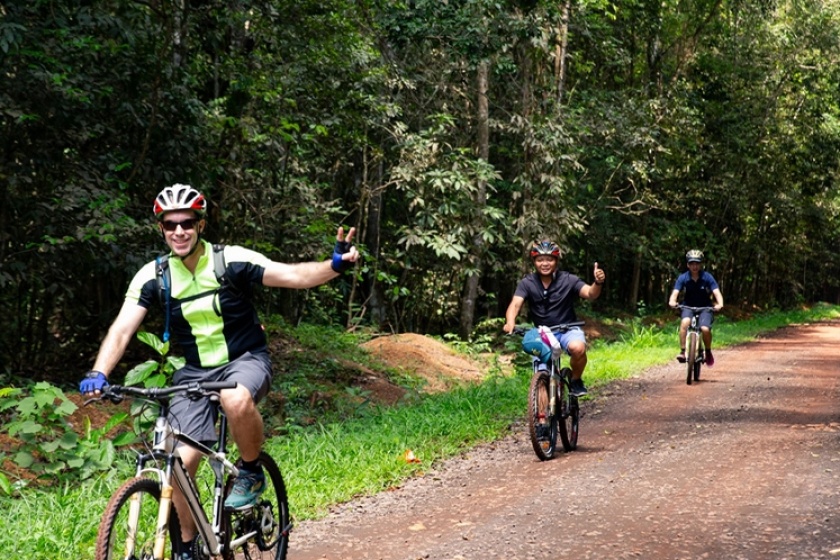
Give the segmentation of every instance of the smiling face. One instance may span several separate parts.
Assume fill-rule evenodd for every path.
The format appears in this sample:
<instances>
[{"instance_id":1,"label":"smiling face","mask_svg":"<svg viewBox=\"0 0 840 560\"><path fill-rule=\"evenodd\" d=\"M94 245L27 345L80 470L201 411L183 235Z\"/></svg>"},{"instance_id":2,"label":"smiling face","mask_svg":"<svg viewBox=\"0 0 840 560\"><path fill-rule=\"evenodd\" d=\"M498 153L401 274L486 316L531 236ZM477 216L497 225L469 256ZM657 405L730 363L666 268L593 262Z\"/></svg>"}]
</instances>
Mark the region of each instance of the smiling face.
<instances>
[{"instance_id":1,"label":"smiling face","mask_svg":"<svg viewBox=\"0 0 840 560\"><path fill-rule=\"evenodd\" d=\"M205 224L204 220L198 218L196 212L189 210L174 210L166 213L159 223L159 227L164 236L166 242L173 253L179 257L183 258L189 255L199 239L199 235L203 229Z\"/></svg>"},{"instance_id":2,"label":"smiling face","mask_svg":"<svg viewBox=\"0 0 840 560\"><path fill-rule=\"evenodd\" d=\"M549 255L539 255L533 260L538 273L542 276L551 276L557 268L558 263L558 259Z\"/></svg>"}]
</instances>

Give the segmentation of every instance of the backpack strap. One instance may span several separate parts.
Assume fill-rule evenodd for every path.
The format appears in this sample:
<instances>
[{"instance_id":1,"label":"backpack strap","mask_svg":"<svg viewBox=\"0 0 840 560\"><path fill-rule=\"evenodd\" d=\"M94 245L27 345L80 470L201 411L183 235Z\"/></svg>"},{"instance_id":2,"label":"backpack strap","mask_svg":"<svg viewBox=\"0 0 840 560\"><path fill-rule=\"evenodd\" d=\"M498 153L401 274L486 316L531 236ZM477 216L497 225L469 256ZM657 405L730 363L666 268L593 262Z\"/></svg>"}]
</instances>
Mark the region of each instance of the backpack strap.
<instances>
[{"instance_id":1,"label":"backpack strap","mask_svg":"<svg viewBox=\"0 0 840 560\"><path fill-rule=\"evenodd\" d=\"M236 297L243 297L243 293L227 276L227 270L224 252L225 244L213 244L214 273L220 286L219 290L226 290Z\"/></svg>"},{"instance_id":2,"label":"backpack strap","mask_svg":"<svg viewBox=\"0 0 840 560\"><path fill-rule=\"evenodd\" d=\"M162 341L167 343L170 337L169 329L169 325L171 302L171 271L169 265L169 254L156 257L156 276L159 300L164 307L165 323Z\"/></svg>"},{"instance_id":3,"label":"backpack strap","mask_svg":"<svg viewBox=\"0 0 840 560\"><path fill-rule=\"evenodd\" d=\"M212 249L213 247L214 273L220 285L220 288L225 288L228 283L226 276L226 265L224 253L225 244L213 244Z\"/></svg>"}]
</instances>

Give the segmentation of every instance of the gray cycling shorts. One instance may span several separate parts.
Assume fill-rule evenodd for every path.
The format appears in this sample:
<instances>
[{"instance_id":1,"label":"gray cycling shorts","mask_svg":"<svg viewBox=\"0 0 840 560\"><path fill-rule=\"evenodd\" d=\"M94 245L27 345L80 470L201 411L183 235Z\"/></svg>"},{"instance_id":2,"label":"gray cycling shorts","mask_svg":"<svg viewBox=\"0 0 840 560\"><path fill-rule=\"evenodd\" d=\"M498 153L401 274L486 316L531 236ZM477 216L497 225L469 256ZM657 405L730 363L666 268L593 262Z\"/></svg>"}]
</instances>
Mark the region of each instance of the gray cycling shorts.
<instances>
[{"instance_id":1,"label":"gray cycling shorts","mask_svg":"<svg viewBox=\"0 0 840 560\"><path fill-rule=\"evenodd\" d=\"M181 384L197 381L234 381L248 388L256 404L269 392L273 372L268 352L245 353L227 364L212 368L203 368L187 365L174 373L173 384ZM216 440L217 434L215 425L218 417L218 404L207 399L191 400L184 396L177 396L172 399L169 417L171 424L183 433L201 442L208 444Z\"/></svg>"},{"instance_id":2,"label":"gray cycling shorts","mask_svg":"<svg viewBox=\"0 0 840 560\"><path fill-rule=\"evenodd\" d=\"M698 323L700 327L707 327L711 328L713 324L714 320L714 313L710 310L705 310L700 313L698 319ZM693 316L693 311L688 309L682 309L681 314L682 319L689 319Z\"/></svg>"}]
</instances>

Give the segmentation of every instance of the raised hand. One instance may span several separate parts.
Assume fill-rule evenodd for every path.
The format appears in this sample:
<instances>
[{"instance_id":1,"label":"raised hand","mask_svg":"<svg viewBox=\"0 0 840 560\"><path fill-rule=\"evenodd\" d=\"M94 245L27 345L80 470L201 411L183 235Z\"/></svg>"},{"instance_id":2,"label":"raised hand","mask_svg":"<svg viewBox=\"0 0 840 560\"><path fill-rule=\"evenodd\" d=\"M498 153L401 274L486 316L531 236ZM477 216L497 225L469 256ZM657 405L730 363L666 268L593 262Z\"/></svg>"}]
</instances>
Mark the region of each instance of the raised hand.
<instances>
[{"instance_id":1,"label":"raised hand","mask_svg":"<svg viewBox=\"0 0 840 560\"><path fill-rule=\"evenodd\" d=\"M351 243L352 239L355 234L355 228L351 227L345 239L343 227L339 227L337 232L336 243L332 258L331 267L335 272L342 273L350 269L359 258L359 252Z\"/></svg>"},{"instance_id":2,"label":"raised hand","mask_svg":"<svg viewBox=\"0 0 840 560\"><path fill-rule=\"evenodd\" d=\"M593 276L596 283L600 285L605 281L605 273L599 266L595 261L594 266Z\"/></svg>"}]
</instances>

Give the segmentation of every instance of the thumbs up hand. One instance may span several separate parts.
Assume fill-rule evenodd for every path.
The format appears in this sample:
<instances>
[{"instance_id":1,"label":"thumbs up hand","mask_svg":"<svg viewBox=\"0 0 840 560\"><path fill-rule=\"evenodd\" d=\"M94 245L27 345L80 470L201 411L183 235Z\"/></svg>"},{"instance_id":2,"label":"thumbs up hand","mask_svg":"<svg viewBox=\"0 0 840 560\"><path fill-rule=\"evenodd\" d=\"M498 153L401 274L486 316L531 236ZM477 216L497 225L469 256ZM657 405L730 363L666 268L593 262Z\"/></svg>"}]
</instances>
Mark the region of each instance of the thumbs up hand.
<instances>
[{"instance_id":1,"label":"thumbs up hand","mask_svg":"<svg viewBox=\"0 0 840 560\"><path fill-rule=\"evenodd\" d=\"M593 274L596 284L600 285L604 283L605 279L605 272L599 268L597 261L594 264L594 269Z\"/></svg>"}]
</instances>

